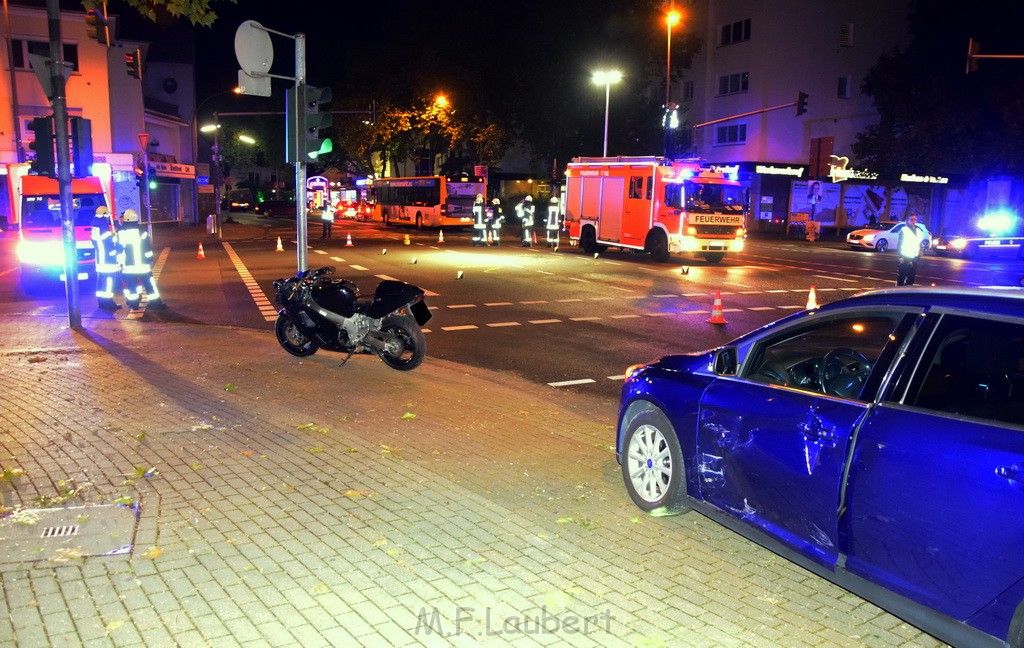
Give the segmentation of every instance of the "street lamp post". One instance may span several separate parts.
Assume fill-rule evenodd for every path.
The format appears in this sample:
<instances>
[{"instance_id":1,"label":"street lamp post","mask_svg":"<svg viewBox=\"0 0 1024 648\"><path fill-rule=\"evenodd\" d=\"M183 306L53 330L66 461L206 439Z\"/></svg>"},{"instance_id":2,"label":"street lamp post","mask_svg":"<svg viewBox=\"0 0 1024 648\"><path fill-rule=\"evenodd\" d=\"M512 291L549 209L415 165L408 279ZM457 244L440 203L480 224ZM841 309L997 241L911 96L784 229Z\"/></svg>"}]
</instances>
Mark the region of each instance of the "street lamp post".
<instances>
[{"instance_id":1,"label":"street lamp post","mask_svg":"<svg viewBox=\"0 0 1024 648\"><path fill-rule=\"evenodd\" d=\"M610 84L620 82L622 78L622 73L616 69L611 71L599 71L594 73L592 77L594 83L605 86L606 94L604 128L603 153L603 157L607 157L608 153L608 130L609 114L610 92Z\"/></svg>"},{"instance_id":2,"label":"street lamp post","mask_svg":"<svg viewBox=\"0 0 1024 648\"><path fill-rule=\"evenodd\" d=\"M680 22L681 18L680 12L672 8L666 16L667 32L666 78L666 94L665 105L667 110L670 102L670 82L671 60L671 37L672 27Z\"/></svg>"}]
</instances>

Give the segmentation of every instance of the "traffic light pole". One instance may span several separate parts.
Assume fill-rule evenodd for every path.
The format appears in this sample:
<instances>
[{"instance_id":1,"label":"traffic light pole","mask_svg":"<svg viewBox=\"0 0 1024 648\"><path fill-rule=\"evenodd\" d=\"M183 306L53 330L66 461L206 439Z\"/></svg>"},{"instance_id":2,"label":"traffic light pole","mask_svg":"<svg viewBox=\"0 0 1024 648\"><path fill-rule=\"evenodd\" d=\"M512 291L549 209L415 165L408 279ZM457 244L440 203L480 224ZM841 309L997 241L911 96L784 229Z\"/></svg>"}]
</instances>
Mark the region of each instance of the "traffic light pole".
<instances>
[{"instance_id":1,"label":"traffic light pole","mask_svg":"<svg viewBox=\"0 0 1024 648\"><path fill-rule=\"evenodd\" d=\"M56 146L57 171L61 208L62 237L64 256L64 269L70 329L81 329L81 313L78 284L77 253L74 228L73 195L71 181L68 122L65 79L62 72L64 65L63 50L60 23L60 11L59 0L47 0L50 58L49 67L54 95L52 100Z\"/></svg>"},{"instance_id":2,"label":"traffic light pole","mask_svg":"<svg viewBox=\"0 0 1024 648\"><path fill-rule=\"evenodd\" d=\"M305 111L303 106L299 105L300 99L300 86L305 84L306 63L305 42L305 36L302 32L294 35L295 47L295 84L293 92L296 104L294 112L296 116L296 135L294 139L295 180L297 225L297 268L300 272L308 269L307 247L308 233L306 190L306 169L304 145L305 121Z\"/></svg>"}]
</instances>

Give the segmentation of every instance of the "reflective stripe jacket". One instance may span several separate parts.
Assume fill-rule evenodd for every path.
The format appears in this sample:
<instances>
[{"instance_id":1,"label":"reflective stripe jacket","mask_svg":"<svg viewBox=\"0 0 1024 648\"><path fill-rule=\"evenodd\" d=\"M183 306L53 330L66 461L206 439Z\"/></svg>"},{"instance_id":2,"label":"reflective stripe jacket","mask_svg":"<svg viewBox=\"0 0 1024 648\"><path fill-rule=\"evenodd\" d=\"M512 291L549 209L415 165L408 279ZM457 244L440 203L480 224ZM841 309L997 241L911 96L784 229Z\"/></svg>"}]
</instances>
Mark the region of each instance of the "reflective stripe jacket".
<instances>
[{"instance_id":1,"label":"reflective stripe jacket","mask_svg":"<svg viewBox=\"0 0 1024 648\"><path fill-rule=\"evenodd\" d=\"M153 255L147 231L141 229L137 223L128 223L117 234L121 250L122 271L126 274L144 274L152 271L152 259Z\"/></svg>"},{"instance_id":2,"label":"reflective stripe jacket","mask_svg":"<svg viewBox=\"0 0 1024 648\"><path fill-rule=\"evenodd\" d=\"M120 268L118 264L118 248L117 233L113 231L109 218L95 218L91 231L91 238L95 248L95 255L96 271L102 273L117 272Z\"/></svg>"},{"instance_id":3,"label":"reflective stripe jacket","mask_svg":"<svg viewBox=\"0 0 1024 648\"><path fill-rule=\"evenodd\" d=\"M922 243L924 239L924 230L919 226L906 224L898 230L898 242L897 251L899 255L908 258L916 258L920 256Z\"/></svg>"}]
</instances>

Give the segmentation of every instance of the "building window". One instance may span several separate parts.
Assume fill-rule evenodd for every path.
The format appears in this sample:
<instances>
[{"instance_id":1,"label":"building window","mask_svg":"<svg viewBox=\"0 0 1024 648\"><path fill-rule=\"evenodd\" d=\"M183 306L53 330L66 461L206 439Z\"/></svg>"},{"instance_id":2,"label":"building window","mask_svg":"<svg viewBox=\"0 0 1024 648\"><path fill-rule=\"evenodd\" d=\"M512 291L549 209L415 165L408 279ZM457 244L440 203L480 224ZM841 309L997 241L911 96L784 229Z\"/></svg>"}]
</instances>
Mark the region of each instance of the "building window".
<instances>
[{"instance_id":1,"label":"building window","mask_svg":"<svg viewBox=\"0 0 1024 648\"><path fill-rule=\"evenodd\" d=\"M751 30L751 19L747 19L729 24L722 25L720 29L720 45L724 46L736 43L750 40Z\"/></svg>"},{"instance_id":2,"label":"building window","mask_svg":"<svg viewBox=\"0 0 1024 648\"><path fill-rule=\"evenodd\" d=\"M853 47L854 43L854 27L853 23L841 23L839 37L840 45L844 47Z\"/></svg>"},{"instance_id":3,"label":"building window","mask_svg":"<svg viewBox=\"0 0 1024 648\"><path fill-rule=\"evenodd\" d=\"M739 125L717 126L715 133L715 145L720 145L741 144L746 142L746 124L737 124Z\"/></svg>"},{"instance_id":4,"label":"building window","mask_svg":"<svg viewBox=\"0 0 1024 648\"><path fill-rule=\"evenodd\" d=\"M851 92L852 80L851 76L847 75L838 77L838 89L837 96L840 98L845 98L847 99L851 97Z\"/></svg>"},{"instance_id":5,"label":"building window","mask_svg":"<svg viewBox=\"0 0 1024 648\"><path fill-rule=\"evenodd\" d=\"M749 72L744 72L718 77L718 83L719 89L718 94L721 95L733 94L747 91L749 84Z\"/></svg>"},{"instance_id":6,"label":"building window","mask_svg":"<svg viewBox=\"0 0 1024 648\"><path fill-rule=\"evenodd\" d=\"M13 68L17 69L32 70L28 54L37 54L48 58L50 54L48 41L37 41L17 39L11 39ZM79 71L78 51L76 44L67 43L63 45L63 57L65 61L72 64L74 73Z\"/></svg>"},{"instance_id":7,"label":"building window","mask_svg":"<svg viewBox=\"0 0 1024 648\"><path fill-rule=\"evenodd\" d=\"M691 79L683 82L683 86L682 95L683 100L692 100L694 92L694 83Z\"/></svg>"}]
</instances>

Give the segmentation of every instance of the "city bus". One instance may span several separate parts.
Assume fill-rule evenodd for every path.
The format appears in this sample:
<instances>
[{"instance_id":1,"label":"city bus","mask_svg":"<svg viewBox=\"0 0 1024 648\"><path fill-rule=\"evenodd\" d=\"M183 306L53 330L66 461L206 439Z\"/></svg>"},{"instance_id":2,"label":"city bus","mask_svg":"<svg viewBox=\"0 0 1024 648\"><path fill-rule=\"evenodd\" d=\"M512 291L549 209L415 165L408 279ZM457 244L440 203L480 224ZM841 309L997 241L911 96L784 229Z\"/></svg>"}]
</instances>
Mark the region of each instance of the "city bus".
<instances>
[{"instance_id":1,"label":"city bus","mask_svg":"<svg viewBox=\"0 0 1024 648\"><path fill-rule=\"evenodd\" d=\"M464 176L426 176L424 177L390 178L375 179L372 184L370 196L374 204L374 219L382 221L386 226L402 224L414 226L418 229L430 227L470 227L473 221L472 207L477 194L485 194L485 184L482 177Z\"/></svg>"}]
</instances>

